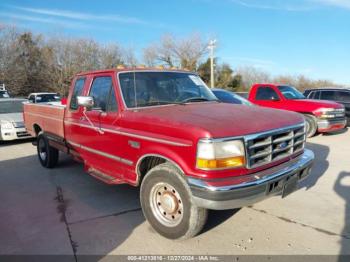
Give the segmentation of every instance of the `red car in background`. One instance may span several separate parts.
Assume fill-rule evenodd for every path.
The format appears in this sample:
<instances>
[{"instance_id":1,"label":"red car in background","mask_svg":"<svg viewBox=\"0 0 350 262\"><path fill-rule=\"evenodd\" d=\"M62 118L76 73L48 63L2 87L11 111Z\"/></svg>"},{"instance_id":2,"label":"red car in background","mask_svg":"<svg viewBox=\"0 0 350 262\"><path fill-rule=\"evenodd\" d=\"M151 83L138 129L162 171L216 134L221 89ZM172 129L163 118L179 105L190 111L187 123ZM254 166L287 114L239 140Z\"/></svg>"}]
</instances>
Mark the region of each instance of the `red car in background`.
<instances>
[{"instance_id":1,"label":"red car in background","mask_svg":"<svg viewBox=\"0 0 350 262\"><path fill-rule=\"evenodd\" d=\"M345 109L343 105L335 102L306 99L305 96L293 87L285 85L271 84L254 84L251 89L248 98L249 101L260 106L291 111L302 113L306 121L307 136L310 137L314 136L317 131L321 133L334 131L342 129L346 126L347 121L345 117Z\"/></svg>"}]
</instances>

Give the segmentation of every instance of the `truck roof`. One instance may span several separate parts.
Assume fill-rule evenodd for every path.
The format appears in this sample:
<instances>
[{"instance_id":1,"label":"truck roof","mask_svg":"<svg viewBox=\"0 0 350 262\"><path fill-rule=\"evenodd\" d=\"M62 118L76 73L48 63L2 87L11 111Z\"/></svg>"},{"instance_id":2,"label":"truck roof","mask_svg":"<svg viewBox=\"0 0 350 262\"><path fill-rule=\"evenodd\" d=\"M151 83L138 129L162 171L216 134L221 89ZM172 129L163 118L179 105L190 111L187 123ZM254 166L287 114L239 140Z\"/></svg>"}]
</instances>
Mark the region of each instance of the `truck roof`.
<instances>
[{"instance_id":1,"label":"truck roof","mask_svg":"<svg viewBox=\"0 0 350 262\"><path fill-rule=\"evenodd\" d=\"M320 90L325 91L330 90L334 90L349 91L350 89L349 87L325 87L321 88L315 88L305 89L305 91L316 91Z\"/></svg>"},{"instance_id":2,"label":"truck roof","mask_svg":"<svg viewBox=\"0 0 350 262\"><path fill-rule=\"evenodd\" d=\"M153 67L125 67L121 68L122 67L118 68L108 69L102 70L98 70L82 72L77 74L77 76L81 76L94 74L109 73L129 72L138 71L143 71L148 72L146 71L163 72L169 72L169 71L173 72L192 73L191 71L184 69L173 68Z\"/></svg>"},{"instance_id":3,"label":"truck roof","mask_svg":"<svg viewBox=\"0 0 350 262\"><path fill-rule=\"evenodd\" d=\"M292 86L288 84L274 83L254 83L253 86L259 85L260 86L266 86L264 85L269 86Z\"/></svg>"}]
</instances>

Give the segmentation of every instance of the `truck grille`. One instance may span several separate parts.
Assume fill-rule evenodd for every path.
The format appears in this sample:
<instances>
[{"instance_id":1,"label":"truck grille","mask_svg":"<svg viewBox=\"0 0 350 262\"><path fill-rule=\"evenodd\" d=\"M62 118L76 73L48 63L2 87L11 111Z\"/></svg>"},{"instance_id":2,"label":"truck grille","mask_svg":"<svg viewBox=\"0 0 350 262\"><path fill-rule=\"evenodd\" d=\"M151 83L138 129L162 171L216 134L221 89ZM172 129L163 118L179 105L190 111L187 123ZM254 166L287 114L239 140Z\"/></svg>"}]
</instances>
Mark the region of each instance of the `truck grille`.
<instances>
[{"instance_id":1,"label":"truck grille","mask_svg":"<svg viewBox=\"0 0 350 262\"><path fill-rule=\"evenodd\" d=\"M251 135L246 138L247 160L248 167L252 168L267 164L289 156L302 150L303 150L306 138L305 133L305 129L304 125L298 125L278 130L274 130L266 132L259 134Z\"/></svg>"},{"instance_id":2,"label":"truck grille","mask_svg":"<svg viewBox=\"0 0 350 262\"><path fill-rule=\"evenodd\" d=\"M18 138L27 137L31 136L30 135L30 134L24 131L22 132L16 132Z\"/></svg>"}]
</instances>

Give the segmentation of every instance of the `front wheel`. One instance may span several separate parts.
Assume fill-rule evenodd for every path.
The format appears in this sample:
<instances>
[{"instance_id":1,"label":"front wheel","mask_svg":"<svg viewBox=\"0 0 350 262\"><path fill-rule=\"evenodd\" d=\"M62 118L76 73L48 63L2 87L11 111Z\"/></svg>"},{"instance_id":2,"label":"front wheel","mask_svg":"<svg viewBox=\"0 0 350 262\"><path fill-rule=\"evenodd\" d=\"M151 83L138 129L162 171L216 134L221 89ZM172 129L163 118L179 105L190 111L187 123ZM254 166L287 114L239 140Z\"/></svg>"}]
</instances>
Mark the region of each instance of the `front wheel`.
<instances>
[{"instance_id":1,"label":"front wheel","mask_svg":"<svg viewBox=\"0 0 350 262\"><path fill-rule=\"evenodd\" d=\"M193 202L191 193L189 187L177 168L168 163L164 163L153 168L147 173L141 184L140 197L142 209L145 216L148 221L157 232L163 236L170 239L185 239L190 238L198 234L203 227L207 219L207 209L197 207Z\"/></svg>"},{"instance_id":2,"label":"front wheel","mask_svg":"<svg viewBox=\"0 0 350 262\"><path fill-rule=\"evenodd\" d=\"M59 155L59 151L55 148L49 145L49 141L43 133L39 133L38 137L37 138L37 152L39 160L42 166L48 168L52 168L57 164Z\"/></svg>"},{"instance_id":3,"label":"front wheel","mask_svg":"<svg viewBox=\"0 0 350 262\"><path fill-rule=\"evenodd\" d=\"M304 116L306 123L305 128L306 126L306 133L308 138L312 137L316 134L317 130L317 120L315 116L305 114Z\"/></svg>"}]
</instances>

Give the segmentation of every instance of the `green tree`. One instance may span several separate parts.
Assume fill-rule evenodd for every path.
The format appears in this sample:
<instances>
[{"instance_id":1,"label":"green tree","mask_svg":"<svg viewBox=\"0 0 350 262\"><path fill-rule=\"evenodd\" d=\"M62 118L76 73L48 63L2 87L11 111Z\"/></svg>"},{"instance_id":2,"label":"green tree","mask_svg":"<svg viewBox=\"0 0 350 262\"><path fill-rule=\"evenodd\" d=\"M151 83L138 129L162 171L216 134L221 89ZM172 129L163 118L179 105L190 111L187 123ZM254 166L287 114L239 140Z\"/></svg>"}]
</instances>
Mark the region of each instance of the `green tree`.
<instances>
[{"instance_id":1,"label":"green tree","mask_svg":"<svg viewBox=\"0 0 350 262\"><path fill-rule=\"evenodd\" d=\"M219 87L227 89L232 89L233 79L233 71L229 65L224 63L216 68L216 86Z\"/></svg>"},{"instance_id":2,"label":"green tree","mask_svg":"<svg viewBox=\"0 0 350 262\"><path fill-rule=\"evenodd\" d=\"M218 65L217 60L217 58L214 59L215 71L215 86L229 90L233 90L235 91L239 89L241 87L242 83L242 79L241 75L234 75L234 72L230 65L225 63ZM204 81L205 83L209 84L210 80L210 59L207 59L204 63L200 64L197 71L200 76Z\"/></svg>"},{"instance_id":3,"label":"green tree","mask_svg":"<svg viewBox=\"0 0 350 262\"><path fill-rule=\"evenodd\" d=\"M206 84L209 84L210 80L210 59L207 59L205 62L199 65L197 71L200 76ZM216 58L214 61L214 65L216 60Z\"/></svg>"}]
</instances>

